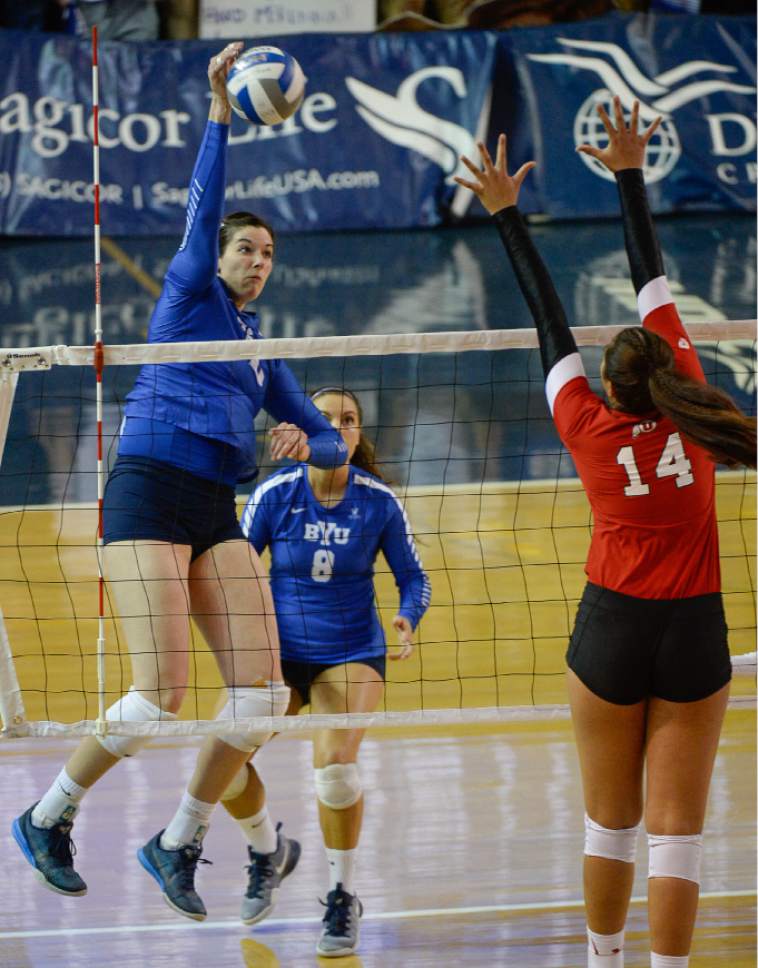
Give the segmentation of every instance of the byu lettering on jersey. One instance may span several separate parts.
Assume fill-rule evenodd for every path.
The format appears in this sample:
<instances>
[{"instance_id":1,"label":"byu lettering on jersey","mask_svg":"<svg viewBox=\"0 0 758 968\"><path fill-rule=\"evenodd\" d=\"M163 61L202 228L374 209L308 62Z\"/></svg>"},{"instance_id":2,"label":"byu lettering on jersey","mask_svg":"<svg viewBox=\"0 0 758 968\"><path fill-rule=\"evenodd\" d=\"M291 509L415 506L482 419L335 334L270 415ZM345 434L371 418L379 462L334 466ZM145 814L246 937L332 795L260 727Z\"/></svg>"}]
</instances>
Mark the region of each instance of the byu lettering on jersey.
<instances>
[{"instance_id":1,"label":"byu lettering on jersey","mask_svg":"<svg viewBox=\"0 0 758 968\"><path fill-rule=\"evenodd\" d=\"M242 530L260 554L267 545L271 550L271 578L283 659L304 662L335 664L383 656L386 646L375 603L373 581L375 560L380 550L385 556L401 594L399 611L415 628L430 602L430 583L423 569L406 513L391 488L375 476L351 466L344 498L334 508L326 508L316 501L308 482L306 465L299 464L276 473L256 488L248 501L242 517Z\"/></svg>"}]
</instances>

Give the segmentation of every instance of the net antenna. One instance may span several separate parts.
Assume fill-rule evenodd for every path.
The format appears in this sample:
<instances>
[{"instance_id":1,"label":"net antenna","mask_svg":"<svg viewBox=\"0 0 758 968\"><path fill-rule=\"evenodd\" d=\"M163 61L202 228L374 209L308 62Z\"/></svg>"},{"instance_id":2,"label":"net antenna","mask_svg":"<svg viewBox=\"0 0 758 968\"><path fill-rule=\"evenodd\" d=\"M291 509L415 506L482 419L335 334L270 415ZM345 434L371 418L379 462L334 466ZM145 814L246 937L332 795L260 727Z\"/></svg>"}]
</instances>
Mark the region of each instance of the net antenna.
<instances>
[{"instance_id":1,"label":"net antenna","mask_svg":"<svg viewBox=\"0 0 758 968\"><path fill-rule=\"evenodd\" d=\"M93 181L94 299L95 320L93 361L96 377L96 404L97 464L96 472L98 521L97 531L98 603L97 669L98 691L98 712L96 731L98 735L104 735L106 730L105 715L105 593L102 560L103 538L103 501L105 478L103 455L103 388L102 379L104 358L101 301L100 195L99 116L98 28L93 25L91 38L92 76L93 137L92 141Z\"/></svg>"}]
</instances>

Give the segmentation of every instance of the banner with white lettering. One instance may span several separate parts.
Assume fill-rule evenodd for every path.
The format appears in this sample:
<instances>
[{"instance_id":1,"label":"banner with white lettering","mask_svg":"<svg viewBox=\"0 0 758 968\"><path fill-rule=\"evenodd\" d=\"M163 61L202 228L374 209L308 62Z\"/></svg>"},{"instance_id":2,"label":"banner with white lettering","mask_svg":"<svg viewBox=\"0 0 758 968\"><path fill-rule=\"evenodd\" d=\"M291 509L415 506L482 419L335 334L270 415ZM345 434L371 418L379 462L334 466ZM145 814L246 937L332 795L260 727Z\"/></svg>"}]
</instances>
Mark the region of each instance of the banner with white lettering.
<instances>
[{"instance_id":1,"label":"banner with white lettering","mask_svg":"<svg viewBox=\"0 0 758 968\"><path fill-rule=\"evenodd\" d=\"M733 209L755 211L756 179L756 23L753 17L658 17L639 14L533 30L511 30L500 35L509 76L495 86L491 131L508 130L513 160L536 159L537 167L526 181L522 203L527 211L543 212L557 218L617 215L618 199L613 176L596 159L574 151L582 142L602 147L608 140L596 109L602 103L612 117L612 98L618 94L627 112L636 98L640 100L640 126L646 126L659 114L664 118L648 147L645 177L655 212Z\"/></svg>"},{"instance_id":2,"label":"banner with white lettering","mask_svg":"<svg viewBox=\"0 0 758 968\"><path fill-rule=\"evenodd\" d=\"M309 79L304 102L296 114L281 126L257 127L233 118L227 158L227 208L253 210L284 231L438 225L459 192L452 176L464 171L458 160L460 153L472 154L486 127L497 34L460 32L443 35L302 35L286 39L286 49L298 59ZM181 234L189 179L208 114L207 66L219 43L102 44L100 47L100 133L103 231L110 234ZM85 234L91 232L92 189L90 63L89 44L68 37L0 31L0 57L5 65L0 88L0 232L11 234Z\"/></svg>"},{"instance_id":3,"label":"banner with white lettering","mask_svg":"<svg viewBox=\"0 0 758 968\"><path fill-rule=\"evenodd\" d=\"M484 217L482 206L453 182L455 174L466 174L458 156L476 157L476 141L486 134L491 147L499 130L508 132L511 165L534 157L539 165L525 183L521 203L524 210L558 218L615 215L619 209L613 182L595 161L574 151L579 142L604 143L596 107L618 93L627 107L638 97L644 122L661 113L665 120L649 146L647 178L655 212L756 209L755 18L684 18L616 15L579 23L502 32L448 31L401 34L299 34L278 41L300 61L309 79L304 103L292 119L276 127L254 127L234 117L227 158L227 210L255 210L282 231L387 228L437 225L461 216ZM219 42L102 43L100 69L101 213L104 233L116 235L182 234L188 181L208 113L207 64ZM90 43L66 36L0 30L0 234L89 235L92 221Z\"/></svg>"}]
</instances>

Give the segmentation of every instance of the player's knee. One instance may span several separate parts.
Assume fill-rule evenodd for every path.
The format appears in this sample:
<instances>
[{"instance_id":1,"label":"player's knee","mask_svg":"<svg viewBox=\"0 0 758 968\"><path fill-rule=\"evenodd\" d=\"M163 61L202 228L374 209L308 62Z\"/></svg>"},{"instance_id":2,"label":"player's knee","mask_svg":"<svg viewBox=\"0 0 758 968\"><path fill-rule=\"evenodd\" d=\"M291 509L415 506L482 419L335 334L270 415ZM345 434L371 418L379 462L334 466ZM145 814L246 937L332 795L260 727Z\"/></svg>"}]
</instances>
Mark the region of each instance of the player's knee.
<instances>
[{"instance_id":1,"label":"player's knee","mask_svg":"<svg viewBox=\"0 0 758 968\"><path fill-rule=\"evenodd\" d=\"M289 703L290 689L282 682L273 682L261 687L229 687L227 702L216 719L232 722L242 720L283 715L286 711ZM232 728L228 733L220 734L218 738L229 745L241 751L250 752L265 744L274 731L267 726Z\"/></svg>"},{"instance_id":2,"label":"player's knee","mask_svg":"<svg viewBox=\"0 0 758 968\"><path fill-rule=\"evenodd\" d=\"M681 835L648 833L649 853L649 865L648 878L668 877L692 881L696 884L700 884L700 869L702 849L702 834L689 834Z\"/></svg>"},{"instance_id":3,"label":"player's knee","mask_svg":"<svg viewBox=\"0 0 758 968\"><path fill-rule=\"evenodd\" d=\"M585 813L585 838L584 855L593 856L630 863L635 863L639 825L620 829L610 829L598 824Z\"/></svg>"},{"instance_id":4,"label":"player's knee","mask_svg":"<svg viewBox=\"0 0 758 968\"><path fill-rule=\"evenodd\" d=\"M154 722L162 720L173 720L177 715L169 709L159 707L152 703L131 685L128 693L115 702L106 712L106 719L109 723L130 722ZM146 745L150 736L122 736L109 734L103 737L96 737L106 751L119 758L133 755Z\"/></svg>"},{"instance_id":5,"label":"player's knee","mask_svg":"<svg viewBox=\"0 0 758 968\"><path fill-rule=\"evenodd\" d=\"M362 797L362 789L359 771L356 763L334 763L321 768L315 768L314 773L316 793L319 801L329 808L336 810L344 810L354 805Z\"/></svg>"},{"instance_id":6,"label":"player's knee","mask_svg":"<svg viewBox=\"0 0 758 968\"><path fill-rule=\"evenodd\" d=\"M180 686L160 689L160 706L163 711L174 715L178 713L184 700L187 686Z\"/></svg>"},{"instance_id":7,"label":"player's knee","mask_svg":"<svg viewBox=\"0 0 758 968\"><path fill-rule=\"evenodd\" d=\"M245 763L235 775L220 798L222 802L228 802L241 796L247 788L250 776L250 763Z\"/></svg>"}]
</instances>

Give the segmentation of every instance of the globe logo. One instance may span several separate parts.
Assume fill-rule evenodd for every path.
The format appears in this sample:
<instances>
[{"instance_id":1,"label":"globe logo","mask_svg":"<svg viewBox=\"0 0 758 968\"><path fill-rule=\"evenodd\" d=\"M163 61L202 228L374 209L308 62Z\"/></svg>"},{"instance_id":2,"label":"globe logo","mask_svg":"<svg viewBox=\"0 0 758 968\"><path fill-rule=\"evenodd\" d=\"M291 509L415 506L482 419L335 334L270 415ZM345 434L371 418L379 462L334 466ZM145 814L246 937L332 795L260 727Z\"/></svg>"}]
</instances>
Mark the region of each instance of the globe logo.
<instances>
[{"instance_id":1,"label":"globe logo","mask_svg":"<svg viewBox=\"0 0 758 968\"><path fill-rule=\"evenodd\" d=\"M645 181L649 184L660 180L667 176L675 166L681 155L681 143L675 126L670 119L664 119L649 143L646 153L644 173ZM587 144L602 149L608 144L608 136L597 113L597 105L601 103L611 117L613 113L613 95L608 89L604 88L595 91L583 102L575 118L573 132L576 145ZM613 182L616 177L596 159L581 152L579 156L589 169L599 176Z\"/></svg>"},{"instance_id":2,"label":"globe logo","mask_svg":"<svg viewBox=\"0 0 758 968\"><path fill-rule=\"evenodd\" d=\"M725 78L738 70L732 65L700 60L682 63L653 77L645 75L625 49L614 43L559 37L558 41L564 49L562 53L526 55L528 60L547 64L560 65L575 71L593 72L604 86L592 92L580 107L574 122L574 138L577 146L585 143L602 149L609 140L595 109L600 102L612 116L612 97L618 96L625 111L630 112L635 99L640 102L640 123L648 126L659 114L664 118L648 147L645 172L648 183L661 180L671 172L681 155L682 146L671 116L675 110L695 100L720 92L734 94L754 94L755 87L734 82ZM615 177L591 156L580 154L581 161L595 174L604 179L613 181Z\"/></svg>"}]
</instances>

